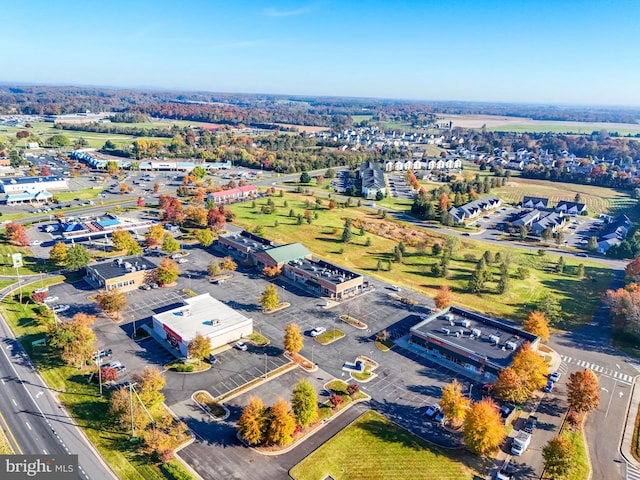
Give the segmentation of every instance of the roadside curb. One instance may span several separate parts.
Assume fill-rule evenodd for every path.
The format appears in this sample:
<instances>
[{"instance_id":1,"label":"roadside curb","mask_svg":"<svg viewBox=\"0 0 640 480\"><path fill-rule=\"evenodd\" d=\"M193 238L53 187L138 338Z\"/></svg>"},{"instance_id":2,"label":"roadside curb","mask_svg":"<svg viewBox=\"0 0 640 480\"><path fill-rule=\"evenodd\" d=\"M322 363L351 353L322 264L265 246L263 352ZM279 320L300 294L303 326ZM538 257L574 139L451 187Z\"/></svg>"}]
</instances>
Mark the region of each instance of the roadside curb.
<instances>
[{"instance_id":1,"label":"roadside curb","mask_svg":"<svg viewBox=\"0 0 640 480\"><path fill-rule=\"evenodd\" d=\"M621 455L630 467L640 470L640 462L634 458L632 453L633 437L635 429L636 420L638 413L638 408L640 405L640 388L637 388L639 383L639 377L636 376L632 385L632 391L629 397L624 427L621 436L619 451Z\"/></svg>"}]
</instances>

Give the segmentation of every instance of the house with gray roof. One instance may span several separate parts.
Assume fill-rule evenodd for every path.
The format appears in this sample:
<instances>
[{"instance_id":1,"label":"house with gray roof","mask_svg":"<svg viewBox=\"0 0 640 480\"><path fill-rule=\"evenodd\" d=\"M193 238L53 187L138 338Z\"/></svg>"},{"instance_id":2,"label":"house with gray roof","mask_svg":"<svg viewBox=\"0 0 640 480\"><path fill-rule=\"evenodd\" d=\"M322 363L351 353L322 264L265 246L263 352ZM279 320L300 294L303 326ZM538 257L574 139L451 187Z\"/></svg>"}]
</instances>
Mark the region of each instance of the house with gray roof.
<instances>
[{"instance_id":1,"label":"house with gray roof","mask_svg":"<svg viewBox=\"0 0 640 480\"><path fill-rule=\"evenodd\" d=\"M453 216L455 223L462 223L468 220L476 217L485 211L492 210L499 207L501 203L500 199L494 196L486 196L463 205L459 207L454 207L450 209L448 213Z\"/></svg>"},{"instance_id":2,"label":"house with gray roof","mask_svg":"<svg viewBox=\"0 0 640 480\"><path fill-rule=\"evenodd\" d=\"M375 199L378 194L386 195L386 183L383 170L379 164L375 162L365 162L360 165L359 175L362 185L362 197L369 199Z\"/></svg>"}]
</instances>

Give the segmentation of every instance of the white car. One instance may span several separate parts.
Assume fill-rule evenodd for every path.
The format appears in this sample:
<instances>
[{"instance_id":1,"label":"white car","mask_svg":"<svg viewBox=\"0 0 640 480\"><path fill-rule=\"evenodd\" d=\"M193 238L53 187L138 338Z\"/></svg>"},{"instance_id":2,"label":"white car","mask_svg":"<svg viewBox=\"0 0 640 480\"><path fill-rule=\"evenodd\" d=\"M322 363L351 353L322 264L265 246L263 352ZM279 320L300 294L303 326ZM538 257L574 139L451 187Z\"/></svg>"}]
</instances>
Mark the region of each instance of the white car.
<instances>
[{"instance_id":1,"label":"white car","mask_svg":"<svg viewBox=\"0 0 640 480\"><path fill-rule=\"evenodd\" d=\"M48 287L41 287L43 288L39 288L33 291L33 293L48 293L49 290Z\"/></svg>"},{"instance_id":2,"label":"white car","mask_svg":"<svg viewBox=\"0 0 640 480\"><path fill-rule=\"evenodd\" d=\"M60 297L54 296L50 297L48 297L42 301L46 304L58 302L59 298Z\"/></svg>"},{"instance_id":3,"label":"white car","mask_svg":"<svg viewBox=\"0 0 640 480\"><path fill-rule=\"evenodd\" d=\"M395 285L391 285L390 288L392 290L396 292L400 292L401 291L400 287L399 287Z\"/></svg>"},{"instance_id":4,"label":"white car","mask_svg":"<svg viewBox=\"0 0 640 480\"><path fill-rule=\"evenodd\" d=\"M36 240L33 241L29 243L31 244L29 245L34 246L38 246L42 244L42 241Z\"/></svg>"},{"instance_id":5,"label":"white car","mask_svg":"<svg viewBox=\"0 0 640 480\"><path fill-rule=\"evenodd\" d=\"M52 309L54 313L61 313L66 311L70 309L71 307L68 305L57 305Z\"/></svg>"},{"instance_id":6,"label":"white car","mask_svg":"<svg viewBox=\"0 0 640 480\"><path fill-rule=\"evenodd\" d=\"M235 343L235 347L240 350L243 351L247 351L248 347L247 347L246 343L242 342L243 341L239 341Z\"/></svg>"},{"instance_id":7,"label":"white car","mask_svg":"<svg viewBox=\"0 0 640 480\"><path fill-rule=\"evenodd\" d=\"M185 258L179 258L177 261L178 264L182 264L190 262L189 261L189 260Z\"/></svg>"},{"instance_id":8,"label":"white car","mask_svg":"<svg viewBox=\"0 0 640 480\"><path fill-rule=\"evenodd\" d=\"M432 417L438 413L441 409L440 404L436 403L428 407L426 411L425 410L425 415L429 417Z\"/></svg>"},{"instance_id":9,"label":"white car","mask_svg":"<svg viewBox=\"0 0 640 480\"><path fill-rule=\"evenodd\" d=\"M326 328L324 327L317 327L312 330L311 330L310 334L312 337L316 337L326 332Z\"/></svg>"}]
</instances>

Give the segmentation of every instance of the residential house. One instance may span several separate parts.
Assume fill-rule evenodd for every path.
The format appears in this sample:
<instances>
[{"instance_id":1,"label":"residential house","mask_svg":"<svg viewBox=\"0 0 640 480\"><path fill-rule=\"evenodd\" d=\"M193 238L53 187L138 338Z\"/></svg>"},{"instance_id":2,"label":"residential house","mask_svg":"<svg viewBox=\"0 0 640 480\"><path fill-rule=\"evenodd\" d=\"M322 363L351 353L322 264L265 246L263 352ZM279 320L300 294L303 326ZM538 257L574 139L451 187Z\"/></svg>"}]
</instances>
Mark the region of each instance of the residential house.
<instances>
[{"instance_id":1,"label":"residential house","mask_svg":"<svg viewBox=\"0 0 640 480\"><path fill-rule=\"evenodd\" d=\"M583 203L579 203L567 201L559 201L555 208L555 211L574 216L581 215L587 215L587 206Z\"/></svg>"},{"instance_id":2,"label":"residential house","mask_svg":"<svg viewBox=\"0 0 640 480\"><path fill-rule=\"evenodd\" d=\"M538 220L534 222L531 226L530 232L535 235L541 235L546 228L550 228L554 233L564 224L566 220L563 213L553 212L549 212L545 213L541 213L541 214Z\"/></svg>"},{"instance_id":3,"label":"residential house","mask_svg":"<svg viewBox=\"0 0 640 480\"><path fill-rule=\"evenodd\" d=\"M522 203L522 207L524 208L547 209L549 201L548 198L527 196L524 196Z\"/></svg>"},{"instance_id":4,"label":"residential house","mask_svg":"<svg viewBox=\"0 0 640 480\"><path fill-rule=\"evenodd\" d=\"M386 184L384 174L379 164L374 162L365 162L360 165L359 174L362 184L362 197L369 199L376 199L378 194L386 195Z\"/></svg>"},{"instance_id":5,"label":"residential house","mask_svg":"<svg viewBox=\"0 0 640 480\"><path fill-rule=\"evenodd\" d=\"M481 212L494 209L500 207L501 201L497 197L491 196L486 196L468 203L459 207L454 207L450 209L448 213L452 215L456 223L462 223L467 220L477 217Z\"/></svg>"}]
</instances>

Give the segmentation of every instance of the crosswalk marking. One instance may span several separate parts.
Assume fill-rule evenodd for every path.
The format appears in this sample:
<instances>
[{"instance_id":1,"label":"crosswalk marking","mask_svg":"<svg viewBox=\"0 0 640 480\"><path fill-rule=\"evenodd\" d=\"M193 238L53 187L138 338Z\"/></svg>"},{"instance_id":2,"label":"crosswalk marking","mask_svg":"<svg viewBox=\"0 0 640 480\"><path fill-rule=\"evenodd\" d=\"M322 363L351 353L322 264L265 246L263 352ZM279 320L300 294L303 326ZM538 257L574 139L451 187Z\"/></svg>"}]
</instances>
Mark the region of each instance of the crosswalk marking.
<instances>
[{"instance_id":1,"label":"crosswalk marking","mask_svg":"<svg viewBox=\"0 0 640 480\"><path fill-rule=\"evenodd\" d=\"M640 480L640 471L636 469L636 468L632 466L627 464L626 473L626 479L629 480Z\"/></svg>"},{"instance_id":2,"label":"crosswalk marking","mask_svg":"<svg viewBox=\"0 0 640 480\"><path fill-rule=\"evenodd\" d=\"M568 364L574 364L582 368L590 369L600 374L614 379L622 383L632 384L634 376L625 374L617 370L608 369L600 365L577 359L563 355L559 355L563 361L560 370L565 374L567 369L562 367ZM640 372L640 363L626 362L632 365L634 369ZM640 480L640 475L637 479Z\"/></svg>"}]
</instances>

